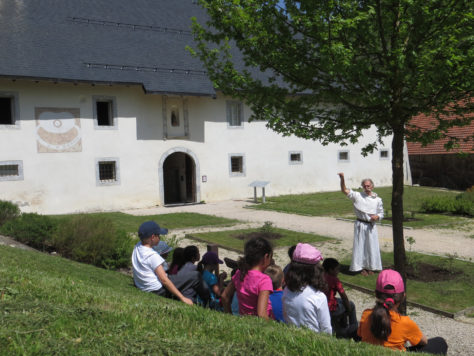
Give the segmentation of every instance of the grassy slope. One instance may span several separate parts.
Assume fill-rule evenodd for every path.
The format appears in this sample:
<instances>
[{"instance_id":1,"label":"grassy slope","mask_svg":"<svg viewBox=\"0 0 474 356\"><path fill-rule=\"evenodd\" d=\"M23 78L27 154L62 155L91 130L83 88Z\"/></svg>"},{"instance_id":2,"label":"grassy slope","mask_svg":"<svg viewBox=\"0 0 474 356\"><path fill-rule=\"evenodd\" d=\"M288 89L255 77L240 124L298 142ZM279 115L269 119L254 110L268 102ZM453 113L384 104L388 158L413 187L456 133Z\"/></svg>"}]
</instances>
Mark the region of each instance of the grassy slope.
<instances>
[{"instance_id":1,"label":"grassy slope","mask_svg":"<svg viewBox=\"0 0 474 356\"><path fill-rule=\"evenodd\" d=\"M361 343L353 343L315 334L308 330L288 328L284 325L248 317L240 318L186 305L139 291L132 286L130 278L116 272L108 271L35 252L25 251L0 245L0 355L23 354L53 354L68 355L96 354L105 355L128 354L194 354L271 355L275 354L314 355L378 355L393 354L388 350Z\"/></svg>"}]
</instances>

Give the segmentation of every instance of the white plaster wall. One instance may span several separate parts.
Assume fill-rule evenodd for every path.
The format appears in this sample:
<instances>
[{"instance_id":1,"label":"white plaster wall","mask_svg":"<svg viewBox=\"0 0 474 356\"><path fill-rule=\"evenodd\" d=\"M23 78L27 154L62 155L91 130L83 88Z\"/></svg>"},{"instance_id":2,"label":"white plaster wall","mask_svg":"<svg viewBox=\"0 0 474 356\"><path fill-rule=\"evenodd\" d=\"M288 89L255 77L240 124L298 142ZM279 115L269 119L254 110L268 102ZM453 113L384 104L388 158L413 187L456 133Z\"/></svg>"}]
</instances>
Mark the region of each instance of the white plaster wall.
<instances>
[{"instance_id":1,"label":"white plaster wall","mask_svg":"<svg viewBox=\"0 0 474 356\"><path fill-rule=\"evenodd\" d=\"M208 201L239 198L244 199L253 196L253 189L247 185L254 180L268 180L267 195L337 190L339 186L337 172L344 171L349 187L357 187L361 179L370 176L378 186L391 185L391 159L380 159L378 151L367 157L360 156L360 150L365 141L353 146L341 147L337 145L322 146L318 143L291 137L282 137L267 129L263 122L248 123L249 109L244 107L245 122L242 128L227 128L225 98L188 97L189 139L163 139L162 95L145 95L140 86L94 86L86 84L56 84L44 82L0 80L0 92L18 92L21 122L18 128L0 128L0 161L23 160L24 179L19 181L0 181L0 199L18 202L24 211L34 211L44 213L61 213L154 206L162 203L163 199L160 189L159 163L165 153L177 149L191 151L198 161L198 200ZM35 107L79 108L80 112L82 136L82 152L37 153ZM94 128L92 96L115 97L118 116L118 128L105 130ZM95 163L97 158L114 157L119 159L120 181L117 185L98 186L96 182ZM229 175L229 153L242 153L245 157L246 175L237 177ZM303 161L302 165L289 165L288 151L301 151ZM338 152L342 149L350 151L350 162L338 163ZM374 139L375 129L364 134L364 139ZM391 156L390 136L383 141ZM207 182L202 182L202 176L207 176Z\"/></svg>"}]
</instances>

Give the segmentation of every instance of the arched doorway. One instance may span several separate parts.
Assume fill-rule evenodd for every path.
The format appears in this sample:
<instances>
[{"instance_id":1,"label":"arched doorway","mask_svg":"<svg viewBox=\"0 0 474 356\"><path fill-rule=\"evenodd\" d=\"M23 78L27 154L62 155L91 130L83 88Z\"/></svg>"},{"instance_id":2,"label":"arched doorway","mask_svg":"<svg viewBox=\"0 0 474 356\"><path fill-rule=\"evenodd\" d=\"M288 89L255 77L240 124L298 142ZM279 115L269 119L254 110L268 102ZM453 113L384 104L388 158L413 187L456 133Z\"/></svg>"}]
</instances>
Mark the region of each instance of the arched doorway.
<instances>
[{"instance_id":1,"label":"arched doorway","mask_svg":"<svg viewBox=\"0 0 474 356\"><path fill-rule=\"evenodd\" d=\"M162 161L160 163L162 177L162 194L163 204L167 205L172 204L179 204L194 203L197 201L198 191L196 182L197 170L195 160L192 155L189 154L180 150L173 150L172 152L168 152L162 157Z\"/></svg>"}]
</instances>

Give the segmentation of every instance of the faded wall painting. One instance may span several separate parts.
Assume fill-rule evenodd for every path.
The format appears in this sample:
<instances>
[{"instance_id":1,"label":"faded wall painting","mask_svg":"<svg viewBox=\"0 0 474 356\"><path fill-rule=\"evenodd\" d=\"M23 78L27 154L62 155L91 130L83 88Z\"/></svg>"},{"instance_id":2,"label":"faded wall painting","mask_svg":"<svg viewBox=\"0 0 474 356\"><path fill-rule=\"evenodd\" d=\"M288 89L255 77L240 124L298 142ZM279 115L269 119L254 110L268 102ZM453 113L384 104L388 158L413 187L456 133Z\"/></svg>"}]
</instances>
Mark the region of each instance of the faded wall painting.
<instances>
[{"instance_id":1,"label":"faded wall painting","mask_svg":"<svg viewBox=\"0 0 474 356\"><path fill-rule=\"evenodd\" d=\"M80 112L79 108L45 108L37 107L35 109L37 148L39 153L74 152L78 152L82 151L81 131L80 120Z\"/></svg>"}]
</instances>

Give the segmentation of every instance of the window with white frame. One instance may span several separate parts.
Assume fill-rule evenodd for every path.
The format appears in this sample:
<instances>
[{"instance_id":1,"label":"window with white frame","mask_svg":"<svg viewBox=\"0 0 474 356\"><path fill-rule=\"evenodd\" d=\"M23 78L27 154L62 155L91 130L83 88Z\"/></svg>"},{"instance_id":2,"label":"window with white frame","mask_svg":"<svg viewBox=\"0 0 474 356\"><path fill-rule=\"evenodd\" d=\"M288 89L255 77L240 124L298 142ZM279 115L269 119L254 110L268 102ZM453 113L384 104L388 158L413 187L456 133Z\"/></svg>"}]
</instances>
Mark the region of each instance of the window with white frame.
<instances>
[{"instance_id":1,"label":"window with white frame","mask_svg":"<svg viewBox=\"0 0 474 356\"><path fill-rule=\"evenodd\" d=\"M100 158L96 160L96 181L97 185L112 185L120 183L120 177L119 162L118 158Z\"/></svg>"},{"instance_id":2,"label":"window with white frame","mask_svg":"<svg viewBox=\"0 0 474 356\"><path fill-rule=\"evenodd\" d=\"M338 154L338 161L343 162L349 162L349 151L345 150L343 151L339 151Z\"/></svg>"},{"instance_id":3,"label":"window with white frame","mask_svg":"<svg viewBox=\"0 0 474 356\"><path fill-rule=\"evenodd\" d=\"M389 150L387 149L384 149L380 150L380 159L389 159Z\"/></svg>"},{"instance_id":4,"label":"window with white frame","mask_svg":"<svg viewBox=\"0 0 474 356\"><path fill-rule=\"evenodd\" d=\"M288 156L289 164L292 165L302 164L303 162L302 152L300 151L289 151Z\"/></svg>"},{"instance_id":5,"label":"window with white frame","mask_svg":"<svg viewBox=\"0 0 474 356\"><path fill-rule=\"evenodd\" d=\"M227 101L226 104L226 110L228 127L242 127L243 125L243 114L242 103L237 101Z\"/></svg>"},{"instance_id":6,"label":"window with white frame","mask_svg":"<svg viewBox=\"0 0 474 356\"><path fill-rule=\"evenodd\" d=\"M229 157L229 170L230 176L245 176L245 156L242 154L230 154Z\"/></svg>"},{"instance_id":7,"label":"window with white frame","mask_svg":"<svg viewBox=\"0 0 474 356\"><path fill-rule=\"evenodd\" d=\"M23 180L23 162L19 160L14 160L16 161L0 161L0 181Z\"/></svg>"},{"instance_id":8,"label":"window with white frame","mask_svg":"<svg viewBox=\"0 0 474 356\"><path fill-rule=\"evenodd\" d=\"M94 124L95 127L100 129L115 128L117 127L116 108L115 97L95 96L93 98Z\"/></svg>"},{"instance_id":9,"label":"window with white frame","mask_svg":"<svg viewBox=\"0 0 474 356\"><path fill-rule=\"evenodd\" d=\"M18 94L13 92L0 92L0 127L11 127L17 126L19 122L18 111L19 106L18 101Z\"/></svg>"}]
</instances>

